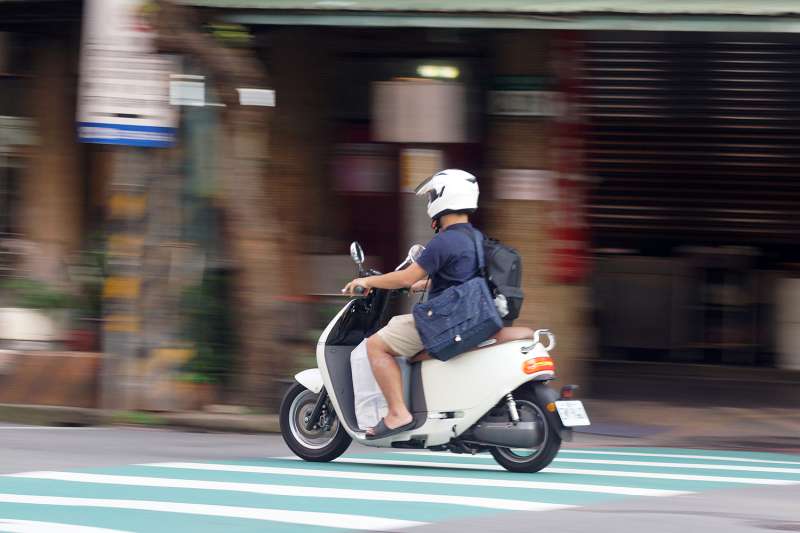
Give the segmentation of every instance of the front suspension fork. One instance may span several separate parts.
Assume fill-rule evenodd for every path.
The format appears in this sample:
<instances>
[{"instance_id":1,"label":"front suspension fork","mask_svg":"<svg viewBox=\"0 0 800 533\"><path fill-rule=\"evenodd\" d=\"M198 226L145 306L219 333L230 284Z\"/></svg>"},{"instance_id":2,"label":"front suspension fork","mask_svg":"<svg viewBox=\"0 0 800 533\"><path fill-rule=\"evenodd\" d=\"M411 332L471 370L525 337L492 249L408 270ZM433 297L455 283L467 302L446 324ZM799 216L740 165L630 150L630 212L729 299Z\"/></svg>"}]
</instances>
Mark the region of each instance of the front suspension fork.
<instances>
[{"instance_id":1,"label":"front suspension fork","mask_svg":"<svg viewBox=\"0 0 800 533\"><path fill-rule=\"evenodd\" d=\"M314 427L318 425L322 411L328 399L328 395L326 389L323 387L320 392L314 407L309 417L304 421L305 429L311 431Z\"/></svg>"}]
</instances>

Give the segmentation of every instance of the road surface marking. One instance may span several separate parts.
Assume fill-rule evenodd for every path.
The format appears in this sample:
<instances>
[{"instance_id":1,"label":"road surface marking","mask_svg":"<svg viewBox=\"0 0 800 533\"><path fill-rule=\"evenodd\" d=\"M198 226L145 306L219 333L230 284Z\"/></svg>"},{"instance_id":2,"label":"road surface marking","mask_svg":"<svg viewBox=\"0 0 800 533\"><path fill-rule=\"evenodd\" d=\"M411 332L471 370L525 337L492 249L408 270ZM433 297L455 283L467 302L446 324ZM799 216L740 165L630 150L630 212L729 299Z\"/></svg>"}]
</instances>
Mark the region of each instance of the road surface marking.
<instances>
[{"instance_id":1,"label":"road surface marking","mask_svg":"<svg viewBox=\"0 0 800 533\"><path fill-rule=\"evenodd\" d=\"M689 493L684 491L571 483L519 480L515 479L483 479L455 477L373 473L315 469L302 469L240 465L196 463L155 463L141 466L195 470L221 471L295 476L352 479L397 482L409 482L452 485L480 486L506 488L538 489L638 496L671 496ZM371 464L376 465L385 464L385 461L360 460L347 458L335 461L339 463ZM408 464L404 460L390 464ZM436 465L434 463L419 463L424 466ZM481 465L465 465L468 467ZM487 470L480 466L479 470ZM446 466L453 466L452 462Z\"/></svg>"},{"instance_id":2,"label":"road surface marking","mask_svg":"<svg viewBox=\"0 0 800 533\"><path fill-rule=\"evenodd\" d=\"M655 453L631 452L601 451L571 449L567 450L562 449L558 454L576 454L599 455L627 456L638 457L649 457L668 458L689 459L712 460L766 464L775 464L796 465L800 466L800 461L786 461L744 458L727 456L703 455ZM428 454L434 455L442 452L424 452ZM420 454L419 452L403 452L410 453Z\"/></svg>"},{"instance_id":3,"label":"road surface marking","mask_svg":"<svg viewBox=\"0 0 800 533\"><path fill-rule=\"evenodd\" d=\"M0 532L5 533L110 533L129 533L127 531L86 526L36 521L5 519L0 516Z\"/></svg>"},{"instance_id":4,"label":"road surface marking","mask_svg":"<svg viewBox=\"0 0 800 533\"><path fill-rule=\"evenodd\" d=\"M546 467L543 471L549 473L639 478L723 482L731 482L748 484L771 485L791 485L800 483L800 481L763 478L731 477L701 475L645 472L587 469ZM347 457L337 459L335 463L370 464L376 465L417 466L435 468L504 471L502 466L491 464L473 464L446 462L412 461L384 459L364 459ZM684 494L687 492L673 491L666 491ZM654 489L633 489L637 490L656 490Z\"/></svg>"},{"instance_id":5,"label":"road surface marking","mask_svg":"<svg viewBox=\"0 0 800 533\"><path fill-rule=\"evenodd\" d=\"M176 462L135 465L70 472L31 472L0 476L0 516L16 520L8 533L117 533L121 530L154 531L269 530L278 533L320 533L327 529L398 530L423 523L433 524L448 520L463 520L510 510L540 510L572 508L634 496L671 496L727 487L800 484L800 476L780 473L758 475L751 467L794 467L789 455L652 448L564 449L555 463L540 474L521 475L506 472L487 454L475 456L423 451L385 451L381 453L346 456L332 464L307 463L296 460L245 460L220 463ZM17 523L27 521L62 522L67 530ZM638 468L643 461L646 466L691 463L688 468ZM733 472L689 469L719 466L732 466ZM107 531L75 530L74 527L112 528ZM787 459L785 463L755 463L761 461ZM73 521L87 526L72 526ZM624 466L592 466L611 464Z\"/></svg>"},{"instance_id":6,"label":"road surface marking","mask_svg":"<svg viewBox=\"0 0 800 533\"><path fill-rule=\"evenodd\" d=\"M328 513L248 507L183 503L143 500L106 499L4 494L0 494L0 503L9 503L54 506L125 509L147 511L248 519L326 527L345 528L356 530L392 530L427 525L423 522L347 514Z\"/></svg>"},{"instance_id":7,"label":"road surface marking","mask_svg":"<svg viewBox=\"0 0 800 533\"><path fill-rule=\"evenodd\" d=\"M762 472L778 474L800 474L800 468L779 468L766 466L722 465L707 463L671 463L644 461L631 461L596 459L573 459L556 457L552 463L572 463L626 466L655 466L661 468L686 468L702 470L730 470L736 472ZM483 454L476 455L460 454L455 457L469 461L485 461L490 464L494 460L491 455ZM412 452L395 452L392 454L398 456L409 455L416 455L430 457L447 457L441 452L431 452L416 451ZM551 473L553 470L548 469Z\"/></svg>"},{"instance_id":8,"label":"road surface marking","mask_svg":"<svg viewBox=\"0 0 800 533\"><path fill-rule=\"evenodd\" d=\"M557 463L569 463L633 466L697 469L708 470L742 471L749 472L793 474L800 474L800 468L788 468L768 467L737 465L704 464L688 463L666 462L631 461L613 460L569 458L557 458L552 462Z\"/></svg>"},{"instance_id":9,"label":"road surface marking","mask_svg":"<svg viewBox=\"0 0 800 533\"><path fill-rule=\"evenodd\" d=\"M388 491L341 489L306 486L280 485L177 479L137 476L110 475L44 471L13 474L6 477L104 484L225 491L241 492L310 498L333 498L378 501L430 503L467 506L514 511L544 511L570 508L575 506L568 505L506 499Z\"/></svg>"},{"instance_id":10,"label":"road surface marking","mask_svg":"<svg viewBox=\"0 0 800 533\"><path fill-rule=\"evenodd\" d=\"M110 429L112 428L100 427L67 426L0 426L0 430L74 430L81 430L85 431L90 430L95 430L93 431Z\"/></svg>"}]
</instances>

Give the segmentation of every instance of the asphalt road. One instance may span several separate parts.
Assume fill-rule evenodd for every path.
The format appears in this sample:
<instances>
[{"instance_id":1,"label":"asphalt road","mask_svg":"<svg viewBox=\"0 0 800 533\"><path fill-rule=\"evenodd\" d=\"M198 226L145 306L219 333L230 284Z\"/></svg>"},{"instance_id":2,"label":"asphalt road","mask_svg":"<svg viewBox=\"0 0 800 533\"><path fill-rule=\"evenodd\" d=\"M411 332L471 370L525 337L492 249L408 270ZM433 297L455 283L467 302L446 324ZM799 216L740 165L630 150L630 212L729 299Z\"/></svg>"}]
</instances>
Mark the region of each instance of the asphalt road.
<instances>
[{"instance_id":1,"label":"asphalt road","mask_svg":"<svg viewBox=\"0 0 800 533\"><path fill-rule=\"evenodd\" d=\"M285 458L290 455L279 436L195 433L140 428L47 428L0 425L0 532L105 533L124 531L224 531L317 532L341 530L397 530L410 526L414 532L522 532L549 528L563 532L708 532L800 531L800 456L738 451L651 448L638 439L610 439L581 435L565 448L550 468L539 474L518 475L502 471L486 456L378 451L354 445L342 459L332 464L309 464Z\"/></svg>"}]
</instances>

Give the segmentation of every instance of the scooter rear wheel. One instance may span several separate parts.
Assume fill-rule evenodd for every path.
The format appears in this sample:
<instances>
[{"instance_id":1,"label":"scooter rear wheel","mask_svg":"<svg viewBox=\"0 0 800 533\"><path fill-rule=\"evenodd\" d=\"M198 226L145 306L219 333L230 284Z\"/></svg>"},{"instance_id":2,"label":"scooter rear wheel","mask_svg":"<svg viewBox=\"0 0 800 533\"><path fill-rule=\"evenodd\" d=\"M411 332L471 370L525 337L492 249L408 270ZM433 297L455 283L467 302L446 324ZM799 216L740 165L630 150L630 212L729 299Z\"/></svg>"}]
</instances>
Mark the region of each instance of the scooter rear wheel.
<instances>
[{"instance_id":1,"label":"scooter rear wheel","mask_svg":"<svg viewBox=\"0 0 800 533\"><path fill-rule=\"evenodd\" d=\"M514 472L532 473L540 471L549 465L560 451L561 439L557 432L553 430L551 423L548 419L548 413L545 407L535 394L527 390L517 390L514 395L521 418L536 422L543 433L542 443L535 449L518 450L509 448L496 447L490 448L490 452L496 461L507 470Z\"/></svg>"},{"instance_id":2,"label":"scooter rear wheel","mask_svg":"<svg viewBox=\"0 0 800 533\"><path fill-rule=\"evenodd\" d=\"M285 394L282 402L279 416L281 431L284 440L293 453L306 461L325 462L334 460L346 451L352 440L346 431L333 410L327 409L323 416L328 420L320 419L324 427L317 427L310 430L305 428L305 420L311 413L316 403L318 395L296 382Z\"/></svg>"}]
</instances>

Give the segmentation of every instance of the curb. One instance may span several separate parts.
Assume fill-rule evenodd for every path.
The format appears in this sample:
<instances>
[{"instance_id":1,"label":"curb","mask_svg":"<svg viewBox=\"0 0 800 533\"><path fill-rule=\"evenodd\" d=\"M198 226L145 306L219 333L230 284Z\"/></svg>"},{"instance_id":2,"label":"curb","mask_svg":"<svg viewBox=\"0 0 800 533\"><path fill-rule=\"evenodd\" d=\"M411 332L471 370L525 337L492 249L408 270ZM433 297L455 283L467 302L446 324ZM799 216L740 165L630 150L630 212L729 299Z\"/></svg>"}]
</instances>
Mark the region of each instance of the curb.
<instances>
[{"instance_id":1,"label":"curb","mask_svg":"<svg viewBox=\"0 0 800 533\"><path fill-rule=\"evenodd\" d=\"M15 404L0 404L0 421L5 422L28 425L68 427L95 426L121 426L171 428L215 432L258 433L280 433L278 415L233 415L202 413L154 413L134 411L109 411L98 409L58 406Z\"/></svg>"},{"instance_id":2,"label":"curb","mask_svg":"<svg viewBox=\"0 0 800 533\"><path fill-rule=\"evenodd\" d=\"M73 407L17 404L0 404L0 421L22 424L54 426L92 426L104 424L106 417L102 411L95 409Z\"/></svg>"},{"instance_id":3,"label":"curb","mask_svg":"<svg viewBox=\"0 0 800 533\"><path fill-rule=\"evenodd\" d=\"M278 415L219 415L203 413L170 413L162 416L167 427L205 431L222 432L253 433L280 433L279 419Z\"/></svg>"}]
</instances>

